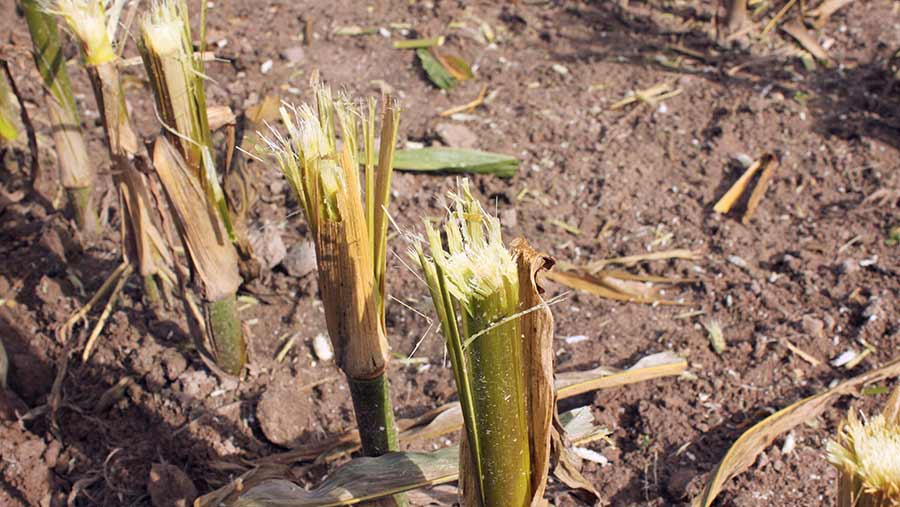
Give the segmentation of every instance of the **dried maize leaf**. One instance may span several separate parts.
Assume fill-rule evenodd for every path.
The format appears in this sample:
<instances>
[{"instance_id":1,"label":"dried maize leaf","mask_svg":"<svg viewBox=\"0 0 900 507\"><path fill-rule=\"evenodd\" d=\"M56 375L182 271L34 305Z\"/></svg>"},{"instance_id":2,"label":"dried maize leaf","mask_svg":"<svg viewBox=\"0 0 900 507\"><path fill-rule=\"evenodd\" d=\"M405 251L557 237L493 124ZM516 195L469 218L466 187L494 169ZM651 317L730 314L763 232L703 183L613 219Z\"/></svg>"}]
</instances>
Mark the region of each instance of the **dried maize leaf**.
<instances>
[{"instance_id":1,"label":"dried maize leaf","mask_svg":"<svg viewBox=\"0 0 900 507\"><path fill-rule=\"evenodd\" d=\"M535 251L522 237L512 241L511 247L517 263L519 292L519 311L525 311L537 307L541 308L522 315L520 323L526 372L526 404L529 421L529 431L531 459L531 486L533 494L531 506L542 505L550 468L551 434L553 417L556 411L556 401L553 376L554 361L553 346L553 316L540 294L542 290L537 283L537 275L550 269L554 263L552 259Z\"/></svg>"},{"instance_id":2,"label":"dried maize leaf","mask_svg":"<svg viewBox=\"0 0 900 507\"><path fill-rule=\"evenodd\" d=\"M801 21L795 18L781 26L781 29L796 40L803 48L821 62L830 62L831 58L827 51L819 44L814 35L810 34Z\"/></svg>"},{"instance_id":3,"label":"dried maize leaf","mask_svg":"<svg viewBox=\"0 0 900 507\"><path fill-rule=\"evenodd\" d=\"M815 28L820 28L826 24L830 16L842 8L852 3L855 0L826 0L814 8L806 11L806 15L810 17L816 18L815 24Z\"/></svg>"},{"instance_id":4,"label":"dried maize leaf","mask_svg":"<svg viewBox=\"0 0 900 507\"><path fill-rule=\"evenodd\" d=\"M842 382L835 387L799 401L767 417L742 434L730 448L711 476L702 494L692 502L693 507L710 507L723 486L734 477L741 473L754 463L758 455L768 447L776 438L800 424L818 416L835 398L856 392L861 386L900 374L900 359L896 359L882 367Z\"/></svg>"},{"instance_id":5,"label":"dried maize leaf","mask_svg":"<svg viewBox=\"0 0 900 507\"><path fill-rule=\"evenodd\" d=\"M596 390L612 388L662 377L679 375L687 369L687 361L669 350L644 357L627 369L623 370L602 366L591 370L567 372L557 375L556 381L557 397L566 398Z\"/></svg>"},{"instance_id":6,"label":"dried maize leaf","mask_svg":"<svg viewBox=\"0 0 900 507\"><path fill-rule=\"evenodd\" d=\"M375 458L357 458L332 472L324 482L310 491L306 491L289 481L280 478L290 475L283 466L269 462L244 474L236 480L219 489L200 498L194 503L198 507L217 507L221 505L229 507L322 507L348 505L390 496L400 492L459 480L459 447L455 446L432 452L391 453ZM573 413L565 413L560 416L566 423L562 430L572 435L574 444L582 444L596 438L598 430L592 423L592 417L587 421ZM571 463L572 467L578 468L580 461L575 456Z\"/></svg>"},{"instance_id":7,"label":"dried maize leaf","mask_svg":"<svg viewBox=\"0 0 900 507\"><path fill-rule=\"evenodd\" d=\"M660 299L653 294L640 294L633 285L627 287L622 282L610 284L609 280L586 274L559 272L551 272L546 275L548 279L570 288L582 291L608 299L614 300L648 304L677 305L682 304L674 301Z\"/></svg>"},{"instance_id":8,"label":"dried maize leaf","mask_svg":"<svg viewBox=\"0 0 900 507\"><path fill-rule=\"evenodd\" d=\"M219 106L209 106L207 109L207 115L210 131L216 131L223 127L236 125L237 120L236 116L230 107L226 105ZM276 117L277 119L277 105L276 107ZM246 115L250 115L249 110Z\"/></svg>"},{"instance_id":9,"label":"dried maize leaf","mask_svg":"<svg viewBox=\"0 0 900 507\"><path fill-rule=\"evenodd\" d=\"M596 273L608 265L622 265L627 267L636 265L641 262L659 260L677 259L692 260L696 260L700 258L700 253L685 249L675 249L671 250L628 256L603 259L588 264L587 271L591 273Z\"/></svg>"},{"instance_id":10,"label":"dried maize leaf","mask_svg":"<svg viewBox=\"0 0 900 507\"><path fill-rule=\"evenodd\" d=\"M445 54L440 51L435 47L432 47L430 51L432 56L436 59L453 78L458 81L473 79L474 75L469 65L460 57L455 55Z\"/></svg>"},{"instance_id":11,"label":"dried maize leaf","mask_svg":"<svg viewBox=\"0 0 900 507\"><path fill-rule=\"evenodd\" d=\"M240 495L239 499L230 505L236 507L323 507L349 505L393 495L407 490L451 482L458 478L458 447L451 447L430 453L391 453L375 458L358 458L336 470L317 488L307 491L287 480L270 480L252 488ZM197 502L199 506L215 505Z\"/></svg>"},{"instance_id":12,"label":"dried maize leaf","mask_svg":"<svg viewBox=\"0 0 900 507\"><path fill-rule=\"evenodd\" d=\"M233 295L242 282L238 271L238 257L233 245L228 239L226 230L219 214L206 203L206 194L195 174L186 164L180 152L164 137L159 137L155 144L153 156L154 167L158 175L173 208L177 225L186 244L192 265L203 288L205 297L209 301L217 301Z\"/></svg>"}]
</instances>

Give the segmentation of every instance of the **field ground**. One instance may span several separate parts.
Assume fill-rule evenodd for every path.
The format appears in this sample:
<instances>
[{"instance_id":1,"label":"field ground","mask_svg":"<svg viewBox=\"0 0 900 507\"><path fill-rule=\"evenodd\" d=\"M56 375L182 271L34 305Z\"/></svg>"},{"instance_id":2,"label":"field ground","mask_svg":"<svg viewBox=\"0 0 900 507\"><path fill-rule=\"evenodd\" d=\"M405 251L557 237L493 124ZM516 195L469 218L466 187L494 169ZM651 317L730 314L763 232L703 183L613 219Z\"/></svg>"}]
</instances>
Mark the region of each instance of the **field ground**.
<instances>
[{"instance_id":1,"label":"field ground","mask_svg":"<svg viewBox=\"0 0 900 507\"><path fill-rule=\"evenodd\" d=\"M589 394L563 402L562 409L589 404L616 444L592 447L610 460L606 467L587 462L584 471L611 506L686 505L742 430L774 410L895 357L900 341L900 255L884 239L898 222L900 123L896 83L888 63L900 43L896 1L855 2L831 17L820 34L836 64L809 69L782 49L797 47L779 31L747 48L725 49L712 42L714 10L710 1L552 2L260 1L210 3L208 38L224 61L209 64L209 101L242 112L271 95L299 102L314 68L327 82L360 96L392 88L403 105L400 145L459 144L518 156L523 162L515 178L474 176L474 189L500 213L508 240L520 235L559 260L574 263L675 248L701 251L699 260L642 263L639 272L697 279L669 296L687 303L676 307L623 304L576 292L555 306L557 371L629 365L649 353L670 350L688 357L691 375ZM77 353L68 362L56 424L42 414L18 423L13 414L46 404L63 350L53 331L94 292L119 261L117 201L109 189L109 165L90 88L82 72L72 70L94 160L103 176L102 202L110 208L107 235L84 245L53 203L59 197L48 127L30 55L28 33L11 0L0 0L0 41L38 131L44 173L29 194L27 152L19 148L0 152L0 328L10 363L10 395L0 400L0 505L60 505L68 494L75 505L151 505L148 487L151 463L169 463L184 471L202 494L227 482L239 468L233 464L341 432L353 424L351 401L335 366L316 362L310 341L326 327L306 249L307 232L289 188L279 172L250 161L257 198L251 225L267 246L283 240L289 257L240 292L259 301L242 310L251 327L251 365L243 382L219 381L196 356L178 304L155 314L142 305L137 282L128 284L91 359L83 365ZM848 397L793 431L796 447L784 455L780 438L750 469L726 486L718 506L831 506L836 474L823 458L825 443L849 408L875 411L885 396ZM430 306L425 287L394 257L389 261L391 303L386 316L392 349L405 358L425 335L414 357L428 361L393 365L391 378L398 415L412 418L456 397L440 334L427 331ZM430 84L412 51L392 49L395 38L438 35L474 65L477 78L444 93ZM456 178L444 174L395 174L392 214L402 229L418 229L423 216L437 217ZM717 215L711 207L742 172L738 161L774 152L782 161L753 219L742 225L740 214ZM152 102L139 65L127 71L129 99L147 139L156 133ZM665 83L681 92L659 103L609 107L632 91ZM862 339L875 350L851 371L828 362L848 349L862 351ZM455 119L437 113L474 99L486 84L487 104ZM718 320L728 345L721 355L712 351L702 322ZM328 471L324 465L305 465L296 469L298 481L312 485ZM98 407L100 396L122 380L126 392L111 407ZM339 36L335 30L351 26L382 28L382 34ZM296 332L298 341L282 363L274 360L285 338ZM569 494L554 486L549 493L556 505L575 505ZM821 362L815 366L784 347L786 339ZM478 28L483 21L493 28L496 43L486 45ZM407 246L393 237L390 247L403 257ZM548 295L566 290L547 282ZM696 309L704 315L675 318Z\"/></svg>"}]
</instances>

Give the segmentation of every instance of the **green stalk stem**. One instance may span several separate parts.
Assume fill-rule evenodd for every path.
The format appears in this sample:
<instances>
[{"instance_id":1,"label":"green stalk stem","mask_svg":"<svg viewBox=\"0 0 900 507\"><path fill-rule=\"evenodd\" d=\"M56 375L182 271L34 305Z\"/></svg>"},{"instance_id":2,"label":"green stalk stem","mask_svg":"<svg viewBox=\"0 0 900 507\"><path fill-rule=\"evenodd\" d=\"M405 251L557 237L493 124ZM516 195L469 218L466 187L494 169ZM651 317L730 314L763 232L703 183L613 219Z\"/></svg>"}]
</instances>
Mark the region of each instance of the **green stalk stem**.
<instances>
[{"instance_id":1,"label":"green stalk stem","mask_svg":"<svg viewBox=\"0 0 900 507\"><path fill-rule=\"evenodd\" d=\"M96 231L99 227L99 223L98 218L94 210L93 197L93 187L81 187L79 188L66 188L67 198L72 208L72 212L77 226L83 232L90 234Z\"/></svg>"},{"instance_id":2,"label":"green stalk stem","mask_svg":"<svg viewBox=\"0 0 900 507\"><path fill-rule=\"evenodd\" d=\"M76 222L82 231L92 234L98 227L97 215L92 200L95 177L86 148L66 66L65 58L62 52L56 20L53 16L43 11L36 0L20 0L33 41L35 62L44 84L46 105L52 129L52 134L59 160L61 183L67 191Z\"/></svg>"},{"instance_id":3,"label":"green stalk stem","mask_svg":"<svg viewBox=\"0 0 900 507\"><path fill-rule=\"evenodd\" d=\"M521 342L519 338L519 321L515 320L495 327L474 340L467 351L471 372L481 459L481 492L485 507L526 507L531 500L530 481L531 468L528 431L525 406L525 397ZM476 331L485 329L507 315L495 297L483 300L473 299L473 317L470 328Z\"/></svg>"},{"instance_id":4,"label":"green stalk stem","mask_svg":"<svg viewBox=\"0 0 900 507\"><path fill-rule=\"evenodd\" d=\"M363 455L368 456L379 456L391 451L398 449L397 433L390 396L388 379L385 372L373 379L355 379L348 377L349 384L361 440Z\"/></svg>"},{"instance_id":5,"label":"green stalk stem","mask_svg":"<svg viewBox=\"0 0 900 507\"><path fill-rule=\"evenodd\" d=\"M142 276L143 293L144 297L153 307L157 307L160 305L161 299L159 286L156 281L155 277L151 274Z\"/></svg>"},{"instance_id":6,"label":"green stalk stem","mask_svg":"<svg viewBox=\"0 0 900 507\"><path fill-rule=\"evenodd\" d=\"M398 437L390 395L388 375L384 372L374 379L355 379L351 377L347 377L359 430L363 456L376 457L398 450ZM407 497L401 493L392 497L363 504L368 507L406 507L408 503Z\"/></svg>"},{"instance_id":7,"label":"green stalk stem","mask_svg":"<svg viewBox=\"0 0 900 507\"><path fill-rule=\"evenodd\" d=\"M241 322L237 308L236 295L234 293L219 300L205 302L207 330L211 339L217 364L225 371L233 375L239 375L246 361L246 349Z\"/></svg>"}]
</instances>

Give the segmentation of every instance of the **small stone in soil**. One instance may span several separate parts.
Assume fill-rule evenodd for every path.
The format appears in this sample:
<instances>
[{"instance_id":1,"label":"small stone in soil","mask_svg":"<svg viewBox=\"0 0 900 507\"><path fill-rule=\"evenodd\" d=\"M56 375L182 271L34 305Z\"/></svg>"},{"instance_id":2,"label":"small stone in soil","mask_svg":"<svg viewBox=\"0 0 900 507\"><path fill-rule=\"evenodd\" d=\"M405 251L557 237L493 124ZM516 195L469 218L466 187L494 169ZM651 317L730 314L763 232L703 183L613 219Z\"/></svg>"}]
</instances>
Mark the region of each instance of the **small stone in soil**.
<instances>
[{"instance_id":1,"label":"small stone in soil","mask_svg":"<svg viewBox=\"0 0 900 507\"><path fill-rule=\"evenodd\" d=\"M811 315L804 315L802 318L802 328L806 334L812 337L819 338L824 337L824 323Z\"/></svg>"},{"instance_id":2,"label":"small stone in soil","mask_svg":"<svg viewBox=\"0 0 900 507\"><path fill-rule=\"evenodd\" d=\"M280 51L280 56L285 60L291 63L295 63L299 62L303 60L305 55L304 48L300 46L296 46L287 48Z\"/></svg>"},{"instance_id":3,"label":"small stone in soil","mask_svg":"<svg viewBox=\"0 0 900 507\"><path fill-rule=\"evenodd\" d=\"M260 428L267 439L274 444L285 446L290 446L309 438L309 434L319 428L310 392L306 390L296 389L301 383L299 377L292 377L282 376L269 384L261 397L256 410L256 417L260 424Z\"/></svg>"},{"instance_id":4,"label":"small stone in soil","mask_svg":"<svg viewBox=\"0 0 900 507\"><path fill-rule=\"evenodd\" d=\"M742 258L736 255L732 255L727 258L728 262L742 269L747 269L748 265L746 261Z\"/></svg>"},{"instance_id":5,"label":"small stone in soil","mask_svg":"<svg viewBox=\"0 0 900 507\"><path fill-rule=\"evenodd\" d=\"M311 241L301 241L291 246L281 263L291 277L302 278L316 269L316 262L315 247Z\"/></svg>"},{"instance_id":6,"label":"small stone in soil","mask_svg":"<svg viewBox=\"0 0 900 507\"><path fill-rule=\"evenodd\" d=\"M261 264L264 269L270 270L283 261L288 254L280 233L276 227L270 225L266 225L261 228L254 228L249 233L249 240L255 257Z\"/></svg>"},{"instance_id":7,"label":"small stone in soil","mask_svg":"<svg viewBox=\"0 0 900 507\"><path fill-rule=\"evenodd\" d=\"M514 208L509 208L500 212L500 220L503 227L509 228L513 228L517 226L517 210Z\"/></svg>"},{"instance_id":8,"label":"small stone in soil","mask_svg":"<svg viewBox=\"0 0 900 507\"><path fill-rule=\"evenodd\" d=\"M187 361L184 356L176 350L168 348L164 351L161 359L165 370L165 374L169 381L176 381L182 373L187 369Z\"/></svg>"},{"instance_id":9,"label":"small stone in soil","mask_svg":"<svg viewBox=\"0 0 900 507\"><path fill-rule=\"evenodd\" d=\"M334 357L334 353L329 338L323 334L317 334L312 341L313 350L317 359L324 362L331 361Z\"/></svg>"},{"instance_id":10,"label":"small stone in soil","mask_svg":"<svg viewBox=\"0 0 900 507\"><path fill-rule=\"evenodd\" d=\"M450 123L442 123L436 126L435 131L437 135L447 146L455 148L473 148L477 146L478 142L478 136L467 127L463 125Z\"/></svg>"},{"instance_id":11,"label":"small stone in soil","mask_svg":"<svg viewBox=\"0 0 900 507\"><path fill-rule=\"evenodd\" d=\"M205 398L211 393L215 386L215 381L208 374L201 370L190 370L183 373L179 378L181 385L181 390L183 394L196 400Z\"/></svg>"},{"instance_id":12,"label":"small stone in soil","mask_svg":"<svg viewBox=\"0 0 900 507\"><path fill-rule=\"evenodd\" d=\"M849 349L842 353L831 361L830 364L835 367L840 367L845 365L857 357L857 352L851 349Z\"/></svg>"},{"instance_id":13,"label":"small stone in soil","mask_svg":"<svg viewBox=\"0 0 900 507\"><path fill-rule=\"evenodd\" d=\"M560 64L556 63L554 63L551 67L553 71L561 75L567 75L570 73L569 72L568 68Z\"/></svg>"},{"instance_id":14,"label":"small stone in soil","mask_svg":"<svg viewBox=\"0 0 900 507\"><path fill-rule=\"evenodd\" d=\"M840 264L839 271L842 274L849 274L854 273L860 270L858 263L852 259L847 259Z\"/></svg>"}]
</instances>

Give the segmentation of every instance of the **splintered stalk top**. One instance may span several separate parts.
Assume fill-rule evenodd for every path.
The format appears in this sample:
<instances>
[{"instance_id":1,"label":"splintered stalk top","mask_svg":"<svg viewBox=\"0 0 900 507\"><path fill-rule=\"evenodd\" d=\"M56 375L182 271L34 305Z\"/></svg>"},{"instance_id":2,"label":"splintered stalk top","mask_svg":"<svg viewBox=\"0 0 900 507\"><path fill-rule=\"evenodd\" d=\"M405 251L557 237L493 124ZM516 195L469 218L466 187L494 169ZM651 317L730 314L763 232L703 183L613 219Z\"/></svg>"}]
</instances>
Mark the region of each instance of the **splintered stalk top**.
<instances>
[{"instance_id":1,"label":"splintered stalk top","mask_svg":"<svg viewBox=\"0 0 900 507\"><path fill-rule=\"evenodd\" d=\"M236 237L224 192L221 187L215 163L204 86L205 75L201 57L193 52L186 0L160 0L154 4L141 23L141 36L138 44L156 99L157 106L164 129L170 142L178 146L187 164L201 183L210 206L221 218L230 241L235 241ZM201 38L205 20L201 14Z\"/></svg>"},{"instance_id":2,"label":"splintered stalk top","mask_svg":"<svg viewBox=\"0 0 900 507\"><path fill-rule=\"evenodd\" d=\"M301 203L315 244L319 287L328 329L338 366L347 375L364 453L373 457L397 448L396 429L387 381L388 347L384 318L387 212L393 155L399 122L399 109L388 97L382 110L381 146L377 164L374 150L375 102L370 99L366 120L346 97L335 100L328 88L314 82L316 108L305 105L299 107L285 106L280 111L287 133L286 137L272 128L273 139L266 139L269 149ZM360 122L362 127L365 168L365 204L359 172L359 136ZM336 123L340 126L342 149L337 150ZM397 496L391 501L397 505L406 505L405 497Z\"/></svg>"},{"instance_id":3,"label":"splintered stalk top","mask_svg":"<svg viewBox=\"0 0 900 507\"><path fill-rule=\"evenodd\" d=\"M208 120L204 87L204 71L201 58L193 53L187 5L184 0L162 0L155 3L141 22L141 36L138 43L157 99L157 107L165 128L172 142L179 145L189 165L199 171L204 156L203 151L211 148L211 136Z\"/></svg>"},{"instance_id":4,"label":"splintered stalk top","mask_svg":"<svg viewBox=\"0 0 900 507\"><path fill-rule=\"evenodd\" d=\"M459 193L450 195L455 204L444 230L447 247L443 246L440 233L425 222L431 257L427 257L419 244L413 254L423 269L449 350L465 421L468 447L473 465L481 504L485 506L504 505L522 507L531 502L531 465L528 421L526 411L526 392L519 315L519 280L515 259L502 243L499 220L486 213L470 191L465 179Z\"/></svg>"},{"instance_id":5,"label":"splintered stalk top","mask_svg":"<svg viewBox=\"0 0 900 507\"><path fill-rule=\"evenodd\" d=\"M878 415L866 421L861 419L851 412L846 422L841 426L837 439L828 443L827 449L829 461L838 468L841 475L839 489L839 506L870 507L900 506L900 423L891 420L882 415Z\"/></svg>"},{"instance_id":6,"label":"splintered stalk top","mask_svg":"<svg viewBox=\"0 0 900 507\"><path fill-rule=\"evenodd\" d=\"M381 110L381 140L379 150L375 150L376 102L369 99L365 115L346 97L335 98L328 87L314 82L315 105L282 106L279 112L288 134L283 135L273 128L265 142L301 203L319 255L319 274L326 311L335 313L328 320L329 332L337 350L339 363L351 377L368 370L367 376L383 369L383 360L376 359L367 366L350 364L369 361L367 354L386 355L386 342L367 352L343 354L344 348L360 341L359 337L369 335L383 341L385 288L386 242L393 156L399 124L399 106L387 96ZM360 180L359 169L361 162L365 169L365 187ZM337 132L341 134L342 149L337 147ZM347 286L340 295L333 289Z\"/></svg>"},{"instance_id":7,"label":"splintered stalk top","mask_svg":"<svg viewBox=\"0 0 900 507\"><path fill-rule=\"evenodd\" d=\"M115 25L108 26L106 13L103 3L99 0L58 0L52 2L49 11L60 14L81 44L86 64L90 66L94 66L113 61L116 57L112 42L115 31ZM112 19L113 24L118 20Z\"/></svg>"}]
</instances>

